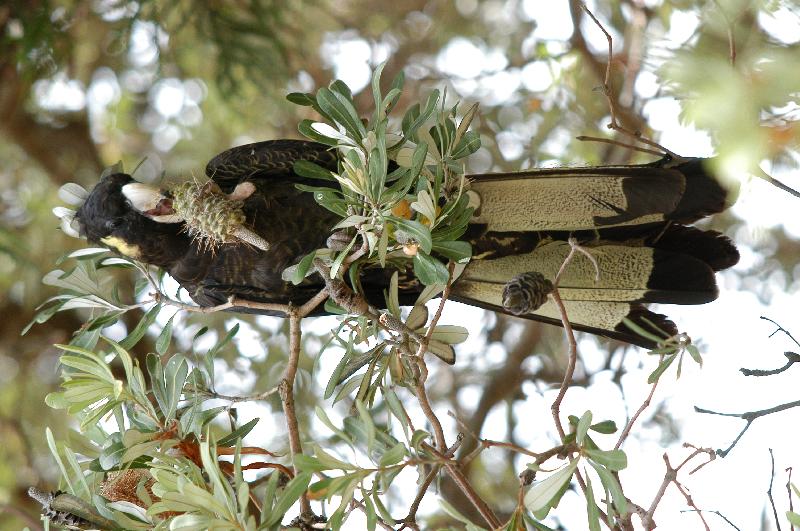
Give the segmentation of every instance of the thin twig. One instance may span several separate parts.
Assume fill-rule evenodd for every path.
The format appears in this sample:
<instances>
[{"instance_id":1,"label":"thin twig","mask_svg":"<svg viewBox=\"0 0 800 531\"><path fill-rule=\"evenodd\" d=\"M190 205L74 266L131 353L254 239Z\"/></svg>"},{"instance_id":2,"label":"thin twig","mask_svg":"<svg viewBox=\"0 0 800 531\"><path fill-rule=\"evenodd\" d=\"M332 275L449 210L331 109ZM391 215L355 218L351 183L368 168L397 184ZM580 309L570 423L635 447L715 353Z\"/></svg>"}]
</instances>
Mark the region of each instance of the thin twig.
<instances>
[{"instance_id":1,"label":"thin twig","mask_svg":"<svg viewBox=\"0 0 800 531\"><path fill-rule=\"evenodd\" d=\"M771 506L777 529L777 531L781 531L780 521L772 492L772 489L775 476L775 461L773 451L770 447L769 450L771 461L771 470L769 486L767 493Z\"/></svg>"},{"instance_id":2,"label":"thin twig","mask_svg":"<svg viewBox=\"0 0 800 531\"><path fill-rule=\"evenodd\" d=\"M608 59L606 65L602 88L609 107L610 116L611 122L606 126L610 129L623 134L639 142L661 151L658 155L668 155L674 159L678 160L682 160L682 158L658 143L648 139L640 133L632 131L621 125L617 118L618 113L610 86L611 68L613 53L613 38L586 5L581 2L580 7L593 21L604 34L608 43Z\"/></svg>"},{"instance_id":3,"label":"thin twig","mask_svg":"<svg viewBox=\"0 0 800 531\"><path fill-rule=\"evenodd\" d=\"M764 316L760 316L760 319L768 321L775 325L777 327L776 330L771 333L768 337L772 337L779 332L783 332L788 337L800 348L800 342L796 339L793 336L790 332L785 329L778 323L770 318Z\"/></svg>"},{"instance_id":4,"label":"thin twig","mask_svg":"<svg viewBox=\"0 0 800 531\"><path fill-rule=\"evenodd\" d=\"M656 156L663 157L664 153L661 151L654 150L608 138L585 135L580 135L574 138L580 141L588 141L600 143L604 143L638 151Z\"/></svg>"},{"instance_id":5,"label":"thin twig","mask_svg":"<svg viewBox=\"0 0 800 531\"><path fill-rule=\"evenodd\" d=\"M652 385L648 395L636 412L627 423L613 449L619 449L625 440L629 435L634 424L647 407L650 405L660 379L660 375ZM663 361L663 354L659 359Z\"/></svg>"},{"instance_id":6,"label":"thin twig","mask_svg":"<svg viewBox=\"0 0 800 531\"><path fill-rule=\"evenodd\" d=\"M294 311L289 312L289 358L279 386L283 410L285 415L291 456L296 475L300 472L294 461L296 455L302 454L302 448L297 418L295 410L293 390L298 366L301 347L301 317ZM312 514L308 494L304 492L300 498L300 511L301 517Z\"/></svg>"},{"instance_id":7,"label":"thin twig","mask_svg":"<svg viewBox=\"0 0 800 531\"><path fill-rule=\"evenodd\" d=\"M674 483L675 486L684 497L689 505L701 520L706 530L710 529L702 514L702 511L698 508L689 494L678 480L678 472L694 458L699 455L705 454L710 456L709 462L712 460L714 455L713 450L702 448L697 448L690 445L683 445L694 449L694 451L681 462L677 467L673 467L666 452L663 454L666 470L663 480L646 514L642 516L642 524L644 528L650 530L655 528L655 523L653 517L656 509L663 497L670 483ZM708 463L704 463L691 472L698 470Z\"/></svg>"},{"instance_id":8,"label":"thin twig","mask_svg":"<svg viewBox=\"0 0 800 531\"><path fill-rule=\"evenodd\" d=\"M571 241L571 249L561 266L553 282L553 290L550 295L558 309L567 340L568 344L568 364L557 397L551 406L551 410L561 441L564 441L566 434L560 420L560 407L568 388L572 381L577 361L577 344L572 327L567 314L566 309L561 298L558 290L558 286L560 279L566 268L573 258L578 246Z\"/></svg>"},{"instance_id":9,"label":"thin twig","mask_svg":"<svg viewBox=\"0 0 800 531\"><path fill-rule=\"evenodd\" d=\"M401 520L397 520L396 523L402 524L398 531L408 527L416 529L419 529L416 520L416 514L423 499L433 481L438 474L441 468L441 464L434 464L432 468L418 488L417 494L410 507L407 516ZM459 447L463 439L462 437L458 437L455 443L445 452L444 456L448 458L452 458Z\"/></svg>"},{"instance_id":10,"label":"thin twig","mask_svg":"<svg viewBox=\"0 0 800 531\"><path fill-rule=\"evenodd\" d=\"M454 263L451 262L448 269L449 275L437 310L429 325L428 330L420 342L415 358L417 365L418 373L415 379L415 390L417 398L423 411L431 424L433 428L437 446L440 452L446 451L447 447L446 441L441 423L435 414L428 399L425 384L428 374L428 370L424 359L424 355L427 351L428 344L440 317L442 313L444 305L449 295L453 279Z\"/></svg>"},{"instance_id":11,"label":"thin twig","mask_svg":"<svg viewBox=\"0 0 800 531\"><path fill-rule=\"evenodd\" d=\"M218 399L228 401L234 403L245 402L260 401L265 400L280 390L278 385L268 390L257 394L245 396L229 396L206 390L197 390L196 392L201 395L214 399Z\"/></svg>"},{"instance_id":12,"label":"thin twig","mask_svg":"<svg viewBox=\"0 0 800 531\"><path fill-rule=\"evenodd\" d=\"M724 416L737 417L746 421L745 426L731 444L724 450L717 450L717 454L724 458L732 450L744 434L755 420L761 417L796 407L800 407L800 400L782 404L761 410L739 413L724 413L705 409L695 406L695 411L699 413L710 414Z\"/></svg>"},{"instance_id":13,"label":"thin twig","mask_svg":"<svg viewBox=\"0 0 800 531\"><path fill-rule=\"evenodd\" d=\"M575 238L569 238L568 242L571 248L555 277L553 284L553 289L550 295L558 310L568 343L568 364L558 394L551 407L551 411L561 442L565 440L566 434L560 419L560 407L573 378L577 360L577 342L563 302L558 291L559 282L568 265L572 260L576 252L584 254L594 266L597 280L600 274L598 265L594 257L578 245ZM575 476L585 496L588 488L580 470L575 469ZM602 521L610 526L608 517L603 510L598 508Z\"/></svg>"}]
</instances>

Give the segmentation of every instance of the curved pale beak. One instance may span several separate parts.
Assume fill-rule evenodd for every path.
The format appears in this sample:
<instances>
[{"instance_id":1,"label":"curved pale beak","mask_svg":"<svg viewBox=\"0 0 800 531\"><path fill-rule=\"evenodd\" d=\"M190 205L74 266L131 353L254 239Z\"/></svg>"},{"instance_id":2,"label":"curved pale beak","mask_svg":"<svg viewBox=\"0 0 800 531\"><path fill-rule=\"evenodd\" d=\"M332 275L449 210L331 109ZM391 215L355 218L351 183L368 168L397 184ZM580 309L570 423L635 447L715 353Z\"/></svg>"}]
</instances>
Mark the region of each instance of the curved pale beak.
<instances>
[{"instance_id":1,"label":"curved pale beak","mask_svg":"<svg viewBox=\"0 0 800 531\"><path fill-rule=\"evenodd\" d=\"M135 210L159 223L179 223L183 221L175 212L172 206L172 200L163 194L160 189L154 186L136 182L127 184L122 187L122 192Z\"/></svg>"}]
</instances>

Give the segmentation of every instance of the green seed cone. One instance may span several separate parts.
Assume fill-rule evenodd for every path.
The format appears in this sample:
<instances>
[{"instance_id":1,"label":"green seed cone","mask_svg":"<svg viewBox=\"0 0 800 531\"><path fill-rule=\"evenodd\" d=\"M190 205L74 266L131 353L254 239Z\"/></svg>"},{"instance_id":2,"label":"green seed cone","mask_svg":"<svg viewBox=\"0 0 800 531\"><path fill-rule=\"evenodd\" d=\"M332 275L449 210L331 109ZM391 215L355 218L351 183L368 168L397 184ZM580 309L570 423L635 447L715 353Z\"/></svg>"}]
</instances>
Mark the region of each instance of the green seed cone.
<instances>
[{"instance_id":1,"label":"green seed cone","mask_svg":"<svg viewBox=\"0 0 800 531\"><path fill-rule=\"evenodd\" d=\"M243 227L246 220L242 207L242 202L229 200L225 195L213 192L206 187L195 182L187 182L177 186L172 190L173 196L173 207L175 211L185 222L188 233L201 245L208 249L213 250L224 243L239 241L235 236L236 231Z\"/></svg>"}]
</instances>

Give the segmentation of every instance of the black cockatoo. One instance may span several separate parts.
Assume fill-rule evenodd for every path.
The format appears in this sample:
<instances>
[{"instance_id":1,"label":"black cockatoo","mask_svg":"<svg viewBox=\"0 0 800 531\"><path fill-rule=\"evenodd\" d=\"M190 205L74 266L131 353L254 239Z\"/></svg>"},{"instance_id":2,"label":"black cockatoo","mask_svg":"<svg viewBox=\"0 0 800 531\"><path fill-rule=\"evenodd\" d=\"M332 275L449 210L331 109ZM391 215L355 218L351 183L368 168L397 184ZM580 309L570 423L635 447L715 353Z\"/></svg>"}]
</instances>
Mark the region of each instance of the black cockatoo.
<instances>
[{"instance_id":1,"label":"black cockatoo","mask_svg":"<svg viewBox=\"0 0 800 531\"><path fill-rule=\"evenodd\" d=\"M687 224L726 209L728 192L706 171L703 159L662 160L646 165L548 169L468 176L470 189L481 199L464 237L472 245L474 256L452 288L451 299L539 321L561 324L552 300L531 311L524 305L527 273L551 282L569 251L568 237L575 238L594 260L578 252L560 280L559 289L572 325L577 329L647 347L655 343L636 334L623 323L625 317L650 329L649 321L668 334L677 334L676 326L664 316L646 310L643 303L702 304L717 298L715 272L735 265L739 255L731 240L717 232L700 230ZM124 255L166 269L201 307L221 304L231 296L261 302L302 304L324 287L323 279L313 274L296 286L282 279L282 271L325 244L340 217L316 204L312 193L300 191L295 184L330 185L297 175L292 168L297 160L308 160L336 172L339 154L326 146L309 141L277 140L238 146L215 156L205 168L212 188L240 202L240 235L221 235L220 244L211 246L174 214L172 194L138 182L122 172L105 176L74 215L78 231L91 242L103 244ZM360 287L369 303L382 308L391 271L369 267L361 272ZM422 288L409 270L400 271L400 304L412 304Z\"/></svg>"}]
</instances>

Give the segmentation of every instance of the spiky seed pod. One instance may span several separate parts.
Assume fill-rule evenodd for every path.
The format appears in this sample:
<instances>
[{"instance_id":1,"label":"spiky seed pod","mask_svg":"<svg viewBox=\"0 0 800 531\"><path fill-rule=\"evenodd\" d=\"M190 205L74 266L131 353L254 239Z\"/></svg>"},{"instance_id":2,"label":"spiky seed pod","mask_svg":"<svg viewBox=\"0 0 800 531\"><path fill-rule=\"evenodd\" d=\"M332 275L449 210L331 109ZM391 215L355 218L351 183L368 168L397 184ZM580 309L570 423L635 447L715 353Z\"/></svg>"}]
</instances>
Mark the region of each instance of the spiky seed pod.
<instances>
[{"instance_id":1,"label":"spiky seed pod","mask_svg":"<svg viewBox=\"0 0 800 531\"><path fill-rule=\"evenodd\" d=\"M546 301L548 294L553 291L554 287L551 281L547 279L539 272L526 272L514 278L505 285L503 292L503 304L504 308L516 315L527 313L534 311L543 305Z\"/></svg>"},{"instance_id":2,"label":"spiky seed pod","mask_svg":"<svg viewBox=\"0 0 800 531\"><path fill-rule=\"evenodd\" d=\"M192 181L177 185L171 190L173 195L173 207L177 215L185 221L188 233L201 245L208 249L213 250L224 243L240 241L240 235L246 220L241 201L231 200L223 194L216 193Z\"/></svg>"}]
</instances>

